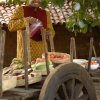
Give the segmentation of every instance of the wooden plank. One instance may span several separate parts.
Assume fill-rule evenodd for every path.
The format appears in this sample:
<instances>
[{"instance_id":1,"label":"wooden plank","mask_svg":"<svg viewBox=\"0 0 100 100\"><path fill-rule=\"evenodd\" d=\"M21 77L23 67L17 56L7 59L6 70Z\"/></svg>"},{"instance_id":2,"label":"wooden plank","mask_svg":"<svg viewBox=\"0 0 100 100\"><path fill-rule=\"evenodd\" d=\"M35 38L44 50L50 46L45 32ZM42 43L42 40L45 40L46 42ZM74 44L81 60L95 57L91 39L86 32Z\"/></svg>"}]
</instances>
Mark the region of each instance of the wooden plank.
<instances>
[{"instance_id":1,"label":"wooden plank","mask_svg":"<svg viewBox=\"0 0 100 100\"><path fill-rule=\"evenodd\" d=\"M44 43L44 48L45 56L45 60L46 64L47 74L51 73L50 72L48 61L48 48L46 38L46 31L42 26L41 30L43 43Z\"/></svg>"},{"instance_id":2,"label":"wooden plank","mask_svg":"<svg viewBox=\"0 0 100 100\"><path fill-rule=\"evenodd\" d=\"M22 99L23 97L23 100L30 97L33 97L36 92L40 92L40 89L29 89L27 90L23 88L16 88L12 89L8 91L10 94L20 96Z\"/></svg>"},{"instance_id":3,"label":"wooden plank","mask_svg":"<svg viewBox=\"0 0 100 100\"><path fill-rule=\"evenodd\" d=\"M70 56L70 60L72 63L74 58L75 60L77 57L76 51L76 47L75 38L73 36L70 40L70 54L71 58Z\"/></svg>"},{"instance_id":4,"label":"wooden plank","mask_svg":"<svg viewBox=\"0 0 100 100\"><path fill-rule=\"evenodd\" d=\"M73 38L71 38L70 41L70 61L73 62Z\"/></svg>"},{"instance_id":5,"label":"wooden plank","mask_svg":"<svg viewBox=\"0 0 100 100\"><path fill-rule=\"evenodd\" d=\"M2 97L2 99L0 99L1 100L21 100L21 97L12 95L8 96Z\"/></svg>"},{"instance_id":6,"label":"wooden plank","mask_svg":"<svg viewBox=\"0 0 100 100\"><path fill-rule=\"evenodd\" d=\"M3 93L2 99L0 99L1 100L20 100L22 98L19 96L10 94L9 92L4 92L6 93Z\"/></svg>"},{"instance_id":7,"label":"wooden plank","mask_svg":"<svg viewBox=\"0 0 100 100\"><path fill-rule=\"evenodd\" d=\"M27 93L40 91L40 89L30 89L26 90L23 88L15 88L8 91L14 93L14 92Z\"/></svg>"},{"instance_id":8,"label":"wooden plank","mask_svg":"<svg viewBox=\"0 0 100 100\"><path fill-rule=\"evenodd\" d=\"M28 67L29 67L31 62L30 49L30 45L29 32L29 22L26 22L26 30L24 34L23 33L23 37L24 51L24 60L25 74L25 89L28 89Z\"/></svg>"},{"instance_id":9,"label":"wooden plank","mask_svg":"<svg viewBox=\"0 0 100 100\"><path fill-rule=\"evenodd\" d=\"M88 61L89 59L88 66L88 71L90 71L91 67L90 69L91 65L91 60L93 52L93 45L94 39L92 38L90 38L90 45L89 52L89 56Z\"/></svg>"},{"instance_id":10,"label":"wooden plank","mask_svg":"<svg viewBox=\"0 0 100 100\"><path fill-rule=\"evenodd\" d=\"M53 39L53 35L51 31L49 29L49 40L50 42L51 52L55 52L54 42Z\"/></svg>"},{"instance_id":11,"label":"wooden plank","mask_svg":"<svg viewBox=\"0 0 100 100\"><path fill-rule=\"evenodd\" d=\"M5 42L5 38L6 32L2 30L0 33L0 96L1 98L3 94L2 85L3 85L2 82L2 73L4 60L4 54Z\"/></svg>"},{"instance_id":12,"label":"wooden plank","mask_svg":"<svg viewBox=\"0 0 100 100\"><path fill-rule=\"evenodd\" d=\"M95 89L100 91L100 82L94 82Z\"/></svg>"},{"instance_id":13,"label":"wooden plank","mask_svg":"<svg viewBox=\"0 0 100 100\"><path fill-rule=\"evenodd\" d=\"M73 46L74 58L75 60L77 58L76 49L76 45L75 38L73 38Z\"/></svg>"},{"instance_id":14,"label":"wooden plank","mask_svg":"<svg viewBox=\"0 0 100 100\"><path fill-rule=\"evenodd\" d=\"M96 50L94 44L93 47L94 56L97 57L97 55Z\"/></svg>"}]
</instances>

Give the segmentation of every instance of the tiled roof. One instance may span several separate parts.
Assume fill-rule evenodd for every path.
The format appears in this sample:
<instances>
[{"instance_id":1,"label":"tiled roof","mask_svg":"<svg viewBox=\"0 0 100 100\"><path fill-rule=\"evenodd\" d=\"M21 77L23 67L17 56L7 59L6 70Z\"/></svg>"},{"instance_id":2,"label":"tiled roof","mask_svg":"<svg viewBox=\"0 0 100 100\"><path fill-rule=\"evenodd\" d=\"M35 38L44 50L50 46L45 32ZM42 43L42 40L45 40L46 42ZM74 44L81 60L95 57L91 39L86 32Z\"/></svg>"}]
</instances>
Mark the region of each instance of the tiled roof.
<instances>
[{"instance_id":1,"label":"tiled roof","mask_svg":"<svg viewBox=\"0 0 100 100\"><path fill-rule=\"evenodd\" d=\"M50 12L52 23L56 24L60 23L64 23L66 20L69 14L72 14L71 10L69 6L70 5L72 4L66 5L68 4L63 4L65 5L61 8L57 7L58 6L53 6L53 5L49 3L47 8L45 9ZM1 24L5 23L8 24L11 16L15 9L16 8L20 5L16 5L15 6L13 5L9 7L9 6L0 5L0 20ZM26 4L22 4L21 6L24 6Z\"/></svg>"}]
</instances>

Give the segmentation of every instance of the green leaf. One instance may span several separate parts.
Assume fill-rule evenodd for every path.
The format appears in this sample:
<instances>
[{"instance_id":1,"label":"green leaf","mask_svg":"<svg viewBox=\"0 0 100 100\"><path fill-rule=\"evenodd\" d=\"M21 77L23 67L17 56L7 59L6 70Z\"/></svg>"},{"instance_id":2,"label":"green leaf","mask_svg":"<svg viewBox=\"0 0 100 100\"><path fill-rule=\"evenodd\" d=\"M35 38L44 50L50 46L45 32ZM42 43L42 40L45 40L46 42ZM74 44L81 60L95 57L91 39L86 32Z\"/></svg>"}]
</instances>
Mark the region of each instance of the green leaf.
<instances>
[{"instance_id":1,"label":"green leaf","mask_svg":"<svg viewBox=\"0 0 100 100\"><path fill-rule=\"evenodd\" d=\"M40 5L42 8L46 8L48 4L48 1L46 0L42 0L40 4Z\"/></svg>"},{"instance_id":2,"label":"green leaf","mask_svg":"<svg viewBox=\"0 0 100 100\"><path fill-rule=\"evenodd\" d=\"M12 3L16 5L17 4L17 0L13 0L13 2Z\"/></svg>"},{"instance_id":3,"label":"green leaf","mask_svg":"<svg viewBox=\"0 0 100 100\"><path fill-rule=\"evenodd\" d=\"M96 21L95 19L91 25L93 26L91 27L100 26L100 19L96 19Z\"/></svg>"},{"instance_id":4,"label":"green leaf","mask_svg":"<svg viewBox=\"0 0 100 100\"><path fill-rule=\"evenodd\" d=\"M98 17L100 13L100 9L95 9L94 12L96 17L98 18Z\"/></svg>"},{"instance_id":5,"label":"green leaf","mask_svg":"<svg viewBox=\"0 0 100 100\"><path fill-rule=\"evenodd\" d=\"M90 15L86 13L84 17L85 22L89 23L90 25L93 19Z\"/></svg>"},{"instance_id":6,"label":"green leaf","mask_svg":"<svg viewBox=\"0 0 100 100\"><path fill-rule=\"evenodd\" d=\"M21 4L21 0L11 0L13 1L9 3L11 4L15 4L13 5L19 4L20 5Z\"/></svg>"},{"instance_id":7,"label":"green leaf","mask_svg":"<svg viewBox=\"0 0 100 100\"><path fill-rule=\"evenodd\" d=\"M76 23L72 20L73 21L66 22L66 27L69 28L73 28Z\"/></svg>"},{"instance_id":8,"label":"green leaf","mask_svg":"<svg viewBox=\"0 0 100 100\"><path fill-rule=\"evenodd\" d=\"M88 26L89 25L85 24L85 27L81 29L82 34L83 33L86 33L88 30Z\"/></svg>"},{"instance_id":9,"label":"green leaf","mask_svg":"<svg viewBox=\"0 0 100 100\"><path fill-rule=\"evenodd\" d=\"M13 3L13 1L12 0L8 0L7 4L8 2L8 6L9 5Z\"/></svg>"},{"instance_id":10,"label":"green leaf","mask_svg":"<svg viewBox=\"0 0 100 100\"><path fill-rule=\"evenodd\" d=\"M64 4L65 0L51 0L52 3L57 6L62 7Z\"/></svg>"},{"instance_id":11,"label":"green leaf","mask_svg":"<svg viewBox=\"0 0 100 100\"><path fill-rule=\"evenodd\" d=\"M80 32L80 30L79 26L75 25L74 28L75 31L73 32L78 33Z\"/></svg>"},{"instance_id":12,"label":"green leaf","mask_svg":"<svg viewBox=\"0 0 100 100\"><path fill-rule=\"evenodd\" d=\"M17 2L20 6L21 3L21 0L17 0Z\"/></svg>"}]
</instances>

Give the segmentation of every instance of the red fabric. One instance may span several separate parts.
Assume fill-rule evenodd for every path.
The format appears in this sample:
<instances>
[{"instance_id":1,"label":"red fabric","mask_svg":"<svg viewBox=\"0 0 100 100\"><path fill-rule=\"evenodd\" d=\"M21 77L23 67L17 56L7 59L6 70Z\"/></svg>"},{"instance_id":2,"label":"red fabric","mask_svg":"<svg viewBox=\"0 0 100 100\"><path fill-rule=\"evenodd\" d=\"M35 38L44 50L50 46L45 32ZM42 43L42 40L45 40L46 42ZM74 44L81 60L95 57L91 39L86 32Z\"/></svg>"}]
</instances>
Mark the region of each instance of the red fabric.
<instances>
[{"instance_id":1,"label":"red fabric","mask_svg":"<svg viewBox=\"0 0 100 100\"><path fill-rule=\"evenodd\" d=\"M47 28L47 18L46 11L40 8L31 6L25 6L23 7L24 11L24 17L33 17L39 19L42 23L44 28ZM41 33L40 29L33 35L35 36L31 37L33 40L37 41L41 41L42 40Z\"/></svg>"}]
</instances>

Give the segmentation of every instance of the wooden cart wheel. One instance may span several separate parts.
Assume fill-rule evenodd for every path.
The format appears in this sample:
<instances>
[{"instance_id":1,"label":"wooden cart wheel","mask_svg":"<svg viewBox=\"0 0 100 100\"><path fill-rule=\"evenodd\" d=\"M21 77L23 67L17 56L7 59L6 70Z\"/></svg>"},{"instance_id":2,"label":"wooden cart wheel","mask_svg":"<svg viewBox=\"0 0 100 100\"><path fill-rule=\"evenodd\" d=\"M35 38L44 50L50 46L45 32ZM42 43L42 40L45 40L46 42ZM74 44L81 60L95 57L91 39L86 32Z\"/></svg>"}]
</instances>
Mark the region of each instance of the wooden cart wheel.
<instances>
[{"instance_id":1,"label":"wooden cart wheel","mask_svg":"<svg viewBox=\"0 0 100 100\"><path fill-rule=\"evenodd\" d=\"M40 93L39 100L97 100L96 97L96 93L91 78L86 70L79 65L74 63L71 63L67 64L62 64L57 67L49 74L44 83Z\"/></svg>"}]
</instances>

